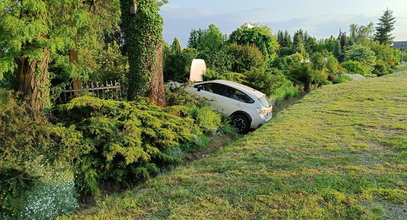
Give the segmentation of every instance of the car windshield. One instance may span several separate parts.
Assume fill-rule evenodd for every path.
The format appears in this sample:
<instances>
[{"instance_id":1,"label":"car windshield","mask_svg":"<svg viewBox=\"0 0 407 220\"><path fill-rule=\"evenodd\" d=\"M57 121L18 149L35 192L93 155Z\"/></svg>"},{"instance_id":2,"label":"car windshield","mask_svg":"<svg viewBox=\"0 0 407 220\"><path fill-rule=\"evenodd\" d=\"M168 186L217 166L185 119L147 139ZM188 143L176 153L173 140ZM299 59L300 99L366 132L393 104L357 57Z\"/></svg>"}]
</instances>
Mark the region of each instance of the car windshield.
<instances>
[{"instance_id":1,"label":"car windshield","mask_svg":"<svg viewBox=\"0 0 407 220\"><path fill-rule=\"evenodd\" d=\"M259 100L263 107L267 108L271 107L271 105L267 98L264 96L260 98L259 99Z\"/></svg>"}]
</instances>

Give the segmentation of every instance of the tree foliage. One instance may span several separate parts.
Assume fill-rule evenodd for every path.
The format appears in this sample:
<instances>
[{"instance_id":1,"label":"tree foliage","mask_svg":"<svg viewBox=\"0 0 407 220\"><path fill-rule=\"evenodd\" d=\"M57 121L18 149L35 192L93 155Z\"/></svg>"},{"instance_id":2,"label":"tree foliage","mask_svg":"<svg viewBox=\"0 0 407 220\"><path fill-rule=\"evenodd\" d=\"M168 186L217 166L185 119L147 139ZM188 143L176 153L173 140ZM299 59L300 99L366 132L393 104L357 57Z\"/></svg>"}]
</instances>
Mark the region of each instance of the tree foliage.
<instances>
[{"instance_id":1,"label":"tree foliage","mask_svg":"<svg viewBox=\"0 0 407 220\"><path fill-rule=\"evenodd\" d=\"M352 24L349 29L350 35L348 40L351 41L351 44L360 44L364 46L365 46L371 41L373 37L374 28L374 24L375 23L371 22L370 23L366 25L362 25Z\"/></svg>"},{"instance_id":2,"label":"tree foliage","mask_svg":"<svg viewBox=\"0 0 407 220\"><path fill-rule=\"evenodd\" d=\"M239 45L235 43L232 44L227 47L227 53L232 55L234 61L232 65L232 71L234 72L243 73L250 70L263 67L265 66L265 61L263 55L259 49L256 46L252 45Z\"/></svg>"},{"instance_id":3,"label":"tree foliage","mask_svg":"<svg viewBox=\"0 0 407 220\"><path fill-rule=\"evenodd\" d=\"M81 41L85 36L89 21L88 11L84 9L82 1L78 0L69 1L67 0L55 0L51 1L35 0L19 1L5 0L0 3L0 31L1 52L0 55L0 76L7 72L14 73L10 75L15 79L16 84L15 89L19 91L30 100L31 106L38 110L50 105L49 92L50 88L49 63L53 62L64 66L77 74L81 73L80 69L74 64L69 63L67 51L76 49Z\"/></svg>"},{"instance_id":4,"label":"tree foliage","mask_svg":"<svg viewBox=\"0 0 407 220\"><path fill-rule=\"evenodd\" d=\"M379 21L377 24L375 36L375 40L379 41L381 44L390 45L392 44L394 38L391 33L394 30L396 21L394 16L393 15L393 11L389 9L387 9L379 19Z\"/></svg>"},{"instance_id":5,"label":"tree foliage","mask_svg":"<svg viewBox=\"0 0 407 220\"><path fill-rule=\"evenodd\" d=\"M359 45L354 45L350 47L349 47L347 51L346 52L345 61L357 61L361 63L363 65L371 72L375 63L376 59L375 54L370 48Z\"/></svg>"},{"instance_id":6,"label":"tree foliage","mask_svg":"<svg viewBox=\"0 0 407 220\"><path fill-rule=\"evenodd\" d=\"M259 48L266 60L266 62L270 62L277 56L277 52L279 45L276 37L272 33L270 28L266 26L262 26L256 25L252 27L248 24L244 24L230 35L229 42L232 43L236 43L240 45L254 45Z\"/></svg>"}]
</instances>

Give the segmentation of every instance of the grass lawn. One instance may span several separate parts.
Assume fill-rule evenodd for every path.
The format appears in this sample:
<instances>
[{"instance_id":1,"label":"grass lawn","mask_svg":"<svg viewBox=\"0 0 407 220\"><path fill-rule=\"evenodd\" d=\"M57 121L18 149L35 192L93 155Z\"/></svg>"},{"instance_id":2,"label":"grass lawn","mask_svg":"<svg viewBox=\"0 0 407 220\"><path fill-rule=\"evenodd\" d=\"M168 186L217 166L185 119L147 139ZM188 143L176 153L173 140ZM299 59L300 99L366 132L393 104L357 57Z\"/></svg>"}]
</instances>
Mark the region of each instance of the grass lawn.
<instances>
[{"instance_id":1,"label":"grass lawn","mask_svg":"<svg viewBox=\"0 0 407 220\"><path fill-rule=\"evenodd\" d=\"M219 151L208 157L178 168L174 171L151 180L136 189L97 200L97 206L68 218L107 219L131 219L138 218L155 219L159 218L168 219L244 219L307 218L328 219L347 218L345 219L376 218L407 219L407 68L404 67L396 73L385 77L369 79L324 87L307 95L299 102L278 113L272 121L249 135L224 147Z\"/></svg>"}]
</instances>

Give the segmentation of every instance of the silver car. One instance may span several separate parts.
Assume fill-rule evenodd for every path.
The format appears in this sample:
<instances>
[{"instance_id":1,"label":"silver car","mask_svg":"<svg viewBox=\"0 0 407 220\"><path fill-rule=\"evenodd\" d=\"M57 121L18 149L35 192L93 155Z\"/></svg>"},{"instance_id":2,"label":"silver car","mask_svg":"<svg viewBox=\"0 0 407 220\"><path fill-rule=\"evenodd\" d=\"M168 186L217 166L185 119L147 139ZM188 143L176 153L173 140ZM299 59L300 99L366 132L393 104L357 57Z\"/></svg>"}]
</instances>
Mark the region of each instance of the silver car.
<instances>
[{"instance_id":1,"label":"silver car","mask_svg":"<svg viewBox=\"0 0 407 220\"><path fill-rule=\"evenodd\" d=\"M247 132L251 129L255 129L272 118L272 107L265 94L261 93L261 92L249 87L235 82L224 80L216 80L212 81L207 81L195 84L193 87L187 88L188 91L194 94L208 98L210 100L210 104L214 109L231 118L231 122L238 132L243 133Z\"/></svg>"}]
</instances>

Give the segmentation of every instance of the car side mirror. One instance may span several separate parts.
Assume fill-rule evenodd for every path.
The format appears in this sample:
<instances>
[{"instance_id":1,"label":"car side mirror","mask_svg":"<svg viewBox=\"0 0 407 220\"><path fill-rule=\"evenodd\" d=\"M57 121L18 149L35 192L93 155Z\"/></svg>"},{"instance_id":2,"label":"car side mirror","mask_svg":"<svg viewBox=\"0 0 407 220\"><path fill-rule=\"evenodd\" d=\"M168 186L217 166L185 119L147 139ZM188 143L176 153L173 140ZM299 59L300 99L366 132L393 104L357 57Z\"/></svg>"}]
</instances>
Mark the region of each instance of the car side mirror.
<instances>
[{"instance_id":1,"label":"car side mirror","mask_svg":"<svg viewBox=\"0 0 407 220\"><path fill-rule=\"evenodd\" d=\"M198 92L202 90L202 87L198 87L197 90Z\"/></svg>"}]
</instances>

